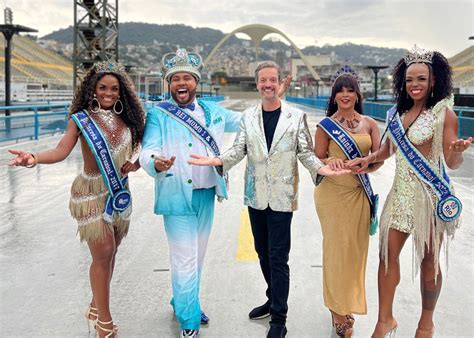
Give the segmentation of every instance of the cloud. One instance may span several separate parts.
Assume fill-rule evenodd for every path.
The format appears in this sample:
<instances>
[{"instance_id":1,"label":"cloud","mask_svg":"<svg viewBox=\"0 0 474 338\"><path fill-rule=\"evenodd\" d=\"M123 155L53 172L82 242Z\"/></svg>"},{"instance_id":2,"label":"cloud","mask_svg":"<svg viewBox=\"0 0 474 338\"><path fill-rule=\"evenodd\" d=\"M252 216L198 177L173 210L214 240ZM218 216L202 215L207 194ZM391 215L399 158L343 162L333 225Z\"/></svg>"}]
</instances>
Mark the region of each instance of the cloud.
<instances>
[{"instance_id":1,"label":"cloud","mask_svg":"<svg viewBox=\"0 0 474 338\"><path fill-rule=\"evenodd\" d=\"M119 22L135 21L162 24L180 23L195 27L210 27L228 33L244 25L258 23L272 26L283 32L300 47L317 44L322 45L326 43L335 44L346 42L360 43L390 47L409 48L415 43L430 49L437 49L449 57L471 45L467 37L474 35L473 12L473 2L469 0L410 0L296 0L288 1L250 0L228 1L202 0L159 0L119 0ZM73 24L73 0L46 0L42 1L22 0L7 0L7 6L13 7L14 15L14 22L39 29L39 36Z\"/></svg>"}]
</instances>

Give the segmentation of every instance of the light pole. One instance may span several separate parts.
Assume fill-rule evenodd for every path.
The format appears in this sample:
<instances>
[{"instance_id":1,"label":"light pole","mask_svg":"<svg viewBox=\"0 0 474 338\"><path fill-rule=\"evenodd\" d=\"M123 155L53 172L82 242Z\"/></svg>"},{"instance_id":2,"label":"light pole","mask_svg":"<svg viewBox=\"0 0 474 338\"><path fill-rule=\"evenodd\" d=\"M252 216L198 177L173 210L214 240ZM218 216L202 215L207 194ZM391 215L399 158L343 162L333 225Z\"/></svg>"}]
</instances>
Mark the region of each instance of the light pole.
<instances>
[{"instance_id":1,"label":"light pole","mask_svg":"<svg viewBox=\"0 0 474 338\"><path fill-rule=\"evenodd\" d=\"M374 101L377 101L377 95L378 77L378 73L381 69L385 69L389 67L390 66L366 66L365 69L371 69L374 73L375 78L374 91Z\"/></svg>"},{"instance_id":2,"label":"light pole","mask_svg":"<svg viewBox=\"0 0 474 338\"><path fill-rule=\"evenodd\" d=\"M0 26L0 32L2 32L4 36L6 41L5 50L5 106L10 106L11 104L11 42L13 35L22 32L38 32L37 30L23 26L19 25L12 25L12 12L10 8L5 8L4 12L5 18L5 24ZM11 127L11 123L10 118L6 118L5 123L6 131L10 133ZM10 110L6 109L5 112L5 117L10 117Z\"/></svg>"}]
</instances>

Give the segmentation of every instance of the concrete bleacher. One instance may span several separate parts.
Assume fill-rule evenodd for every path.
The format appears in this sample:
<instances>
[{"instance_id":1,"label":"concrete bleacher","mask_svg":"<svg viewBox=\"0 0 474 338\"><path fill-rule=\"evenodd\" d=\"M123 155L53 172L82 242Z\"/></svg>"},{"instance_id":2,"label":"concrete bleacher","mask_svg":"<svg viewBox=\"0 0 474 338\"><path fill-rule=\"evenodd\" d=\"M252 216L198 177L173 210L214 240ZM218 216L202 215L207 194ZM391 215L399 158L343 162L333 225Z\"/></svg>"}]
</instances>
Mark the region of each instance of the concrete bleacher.
<instances>
[{"instance_id":1,"label":"concrete bleacher","mask_svg":"<svg viewBox=\"0 0 474 338\"><path fill-rule=\"evenodd\" d=\"M470 87L474 87L474 45L468 48L455 55L448 60L452 68L453 72L453 80L455 88Z\"/></svg>"},{"instance_id":2,"label":"concrete bleacher","mask_svg":"<svg viewBox=\"0 0 474 338\"><path fill-rule=\"evenodd\" d=\"M23 78L28 79L27 83L36 83L47 86L49 88L55 88L72 89L73 69L72 62L66 59L60 55L42 47L31 38L27 36L15 35L13 38L13 43L11 68L12 82L18 81ZM4 79L4 66L5 58L0 56L0 79ZM0 48L5 48L5 39L0 39Z\"/></svg>"}]
</instances>

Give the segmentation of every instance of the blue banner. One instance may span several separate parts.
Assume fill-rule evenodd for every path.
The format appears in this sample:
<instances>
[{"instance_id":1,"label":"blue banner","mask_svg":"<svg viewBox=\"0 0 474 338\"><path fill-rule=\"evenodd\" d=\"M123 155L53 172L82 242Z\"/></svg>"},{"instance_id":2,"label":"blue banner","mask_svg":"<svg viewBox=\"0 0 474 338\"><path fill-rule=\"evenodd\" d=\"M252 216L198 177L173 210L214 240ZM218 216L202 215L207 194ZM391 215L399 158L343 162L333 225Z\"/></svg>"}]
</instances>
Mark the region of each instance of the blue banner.
<instances>
[{"instance_id":1,"label":"blue banner","mask_svg":"<svg viewBox=\"0 0 474 338\"><path fill-rule=\"evenodd\" d=\"M354 139L336 122L327 116L318 124L336 144L341 148L349 160L364 156ZM378 224L377 214L378 202L378 195L374 194L368 174L357 174L367 196L371 207L371 218L370 233L371 235L375 234Z\"/></svg>"},{"instance_id":2,"label":"blue banner","mask_svg":"<svg viewBox=\"0 0 474 338\"><path fill-rule=\"evenodd\" d=\"M438 217L446 222L450 222L459 218L462 210L462 204L460 200L454 196L449 183L449 177L446 172L442 161L440 166L442 177L436 173L424 156L420 153L408 139L405 132L400 116L396 113L396 108L392 107L388 113L388 119L389 123L388 128L390 138L398 148L416 175L434 190L438 197L439 201L436 208Z\"/></svg>"},{"instance_id":3,"label":"blue banner","mask_svg":"<svg viewBox=\"0 0 474 338\"><path fill-rule=\"evenodd\" d=\"M77 125L88 144L94 156L105 183L109 192L109 196L106 205L105 215L108 221L111 221L111 217L114 211L121 212L128 208L131 202L131 194L125 187L128 176L122 178L115 166L107 140L100 129L86 112L83 111L72 114L72 118Z\"/></svg>"},{"instance_id":4,"label":"blue banner","mask_svg":"<svg viewBox=\"0 0 474 338\"><path fill-rule=\"evenodd\" d=\"M213 152L214 156L219 156L220 152L217 143L206 128L204 127L197 121L183 110L177 106L169 102L164 101L159 103L158 106L170 116L185 126L195 135Z\"/></svg>"}]
</instances>

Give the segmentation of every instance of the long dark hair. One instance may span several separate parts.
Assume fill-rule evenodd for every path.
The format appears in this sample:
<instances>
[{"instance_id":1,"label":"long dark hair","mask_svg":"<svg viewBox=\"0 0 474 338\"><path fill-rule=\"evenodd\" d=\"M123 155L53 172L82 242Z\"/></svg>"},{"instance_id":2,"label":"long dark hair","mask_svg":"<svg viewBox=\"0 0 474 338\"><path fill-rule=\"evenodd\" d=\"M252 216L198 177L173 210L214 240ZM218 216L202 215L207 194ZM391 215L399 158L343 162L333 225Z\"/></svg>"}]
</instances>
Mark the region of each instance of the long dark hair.
<instances>
[{"instance_id":1,"label":"long dark hair","mask_svg":"<svg viewBox=\"0 0 474 338\"><path fill-rule=\"evenodd\" d=\"M350 89L355 90L357 96L357 100L355 104L354 108L359 114L363 114L362 101L363 100L357 80L354 76L350 75L340 75L335 81L333 85L331 95L327 107L326 116L331 117L338 109L337 105L335 101L335 97L337 93L342 91L344 87Z\"/></svg>"},{"instance_id":2,"label":"long dark hair","mask_svg":"<svg viewBox=\"0 0 474 338\"><path fill-rule=\"evenodd\" d=\"M91 67L85 76L81 84L76 91L70 107L70 115L82 110L89 110L92 105L97 82L106 75L111 75L117 78L119 85L119 91L120 99L123 105L123 110L120 116L123 121L130 129L132 137L132 146L133 150L137 149L140 143L144 133L145 115L143 108L136 93L132 82L126 73L122 74L113 72L97 72L96 67Z\"/></svg>"},{"instance_id":3,"label":"long dark hair","mask_svg":"<svg viewBox=\"0 0 474 338\"><path fill-rule=\"evenodd\" d=\"M429 72L429 80L430 84L434 76L434 84L429 93L425 104L425 108L430 109L437 103L451 95L453 91L452 78L452 71L446 58L440 53L435 51L433 52L432 63L423 63L428 66ZM406 72L408 68L405 62L404 58L399 60L392 73L393 77L393 93L396 100L397 112L401 115L410 109L414 105L414 101L408 94L406 90Z\"/></svg>"}]
</instances>

